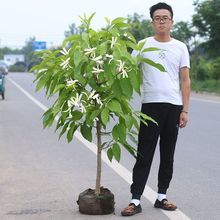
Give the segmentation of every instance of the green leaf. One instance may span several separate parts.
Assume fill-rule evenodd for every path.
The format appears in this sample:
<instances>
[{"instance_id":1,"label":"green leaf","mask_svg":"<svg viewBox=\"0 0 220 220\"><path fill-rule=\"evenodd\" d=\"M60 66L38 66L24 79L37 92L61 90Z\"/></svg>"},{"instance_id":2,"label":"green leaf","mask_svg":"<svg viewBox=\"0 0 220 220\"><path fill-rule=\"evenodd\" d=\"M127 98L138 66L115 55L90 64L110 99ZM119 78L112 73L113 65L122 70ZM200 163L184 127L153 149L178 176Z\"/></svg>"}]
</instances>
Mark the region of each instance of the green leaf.
<instances>
[{"instance_id":1,"label":"green leaf","mask_svg":"<svg viewBox=\"0 0 220 220\"><path fill-rule=\"evenodd\" d=\"M82 38L83 42L84 40L85 45L89 45L89 34L85 32L84 32L81 34Z\"/></svg>"},{"instance_id":2,"label":"green leaf","mask_svg":"<svg viewBox=\"0 0 220 220\"><path fill-rule=\"evenodd\" d=\"M158 124L154 119L147 115L139 111L137 111L136 114L145 125L148 126L147 120L148 121L150 121L156 124L157 126Z\"/></svg>"},{"instance_id":3,"label":"green leaf","mask_svg":"<svg viewBox=\"0 0 220 220\"><path fill-rule=\"evenodd\" d=\"M116 18L113 20L112 20L111 24L115 24L122 23L128 19L123 17L122 17L118 17Z\"/></svg>"},{"instance_id":4,"label":"green leaf","mask_svg":"<svg viewBox=\"0 0 220 220\"><path fill-rule=\"evenodd\" d=\"M74 63L76 67L79 65L82 60L82 53L80 51L76 50L75 49L74 58Z\"/></svg>"},{"instance_id":5,"label":"green leaf","mask_svg":"<svg viewBox=\"0 0 220 220\"><path fill-rule=\"evenodd\" d=\"M130 71L128 74L130 82L135 91L139 94L140 94L140 93L141 77L140 72Z\"/></svg>"},{"instance_id":6,"label":"green leaf","mask_svg":"<svg viewBox=\"0 0 220 220\"><path fill-rule=\"evenodd\" d=\"M54 108L51 108L47 110L43 115L43 124L44 128L49 127L51 126L54 120L53 109Z\"/></svg>"},{"instance_id":7,"label":"green leaf","mask_svg":"<svg viewBox=\"0 0 220 220\"><path fill-rule=\"evenodd\" d=\"M134 126L138 131L139 129L139 121L136 121L138 120L134 117L133 118L133 122Z\"/></svg>"},{"instance_id":8,"label":"green leaf","mask_svg":"<svg viewBox=\"0 0 220 220\"><path fill-rule=\"evenodd\" d=\"M36 77L33 82L35 83L35 82L39 80L39 77L40 79L43 75L47 74L47 71L49 70L45 69L44 71L42 70L44 66L41 68L42 63L41 65L35 65L35 66L31 68L30 72L37 71L37 73Z\"/></svg>"},{"instance_id":9,"label":"green leaf","mask_svg":"<svg viewBox=\"0 0 220 220\"><path fill-rule=\"evenodd\" d=\"M130 130L132 128L133 124L133 117L129 115L122 115L123 119L124 118L127 129Z\"/></svg>"},{"instance_id":10,"label":"green leaf","mask_svg":"<svg viewBox=\"0 0 220 220\"><path fill-rule=\"evenodd\" d=\"M112 148L109 148L107 151L107 155L110 161L112 161L113 157L113 152Z\"/></svg>"},{"instance_id":11,"label":"green leaf","mask_svg":"<svg viewBox=\"0 0 220 220\"><path fill-rule=\"evenodd\" d=\"M165 68L160 64L159 63L155 63L155 62L147 58L141 58L141 62L142 62L146 63L156 68L162 72L166 72Z\"/></svg>"},{"instance_id":12,"label":"green leaf","mask_svg":"<svg viewBox=\"0 0 220 220\"><path fill-rule=\"evenodd\" d=\"M143 52L141 53L145 52L149 52L161 50L161 49L154 47L149 47L147 48L146 48L140 52Z\"/></svg>"},{"instance_id":13,"label":"green leaf","mask_svg":"<svg viewBox=\"0 0 220 220\"><path fill-rule=\"evenodd\" d=\"M145 44L146 40L143 40L139 42L138 45L138 51L141 51L143 47Z\"/></svg>"},{"instance_id":14,"label":"green leaf","mask_svg":"<svg viewBox=\"0 0 220 220\"><path fill-rule=\"evenodd\" d=\"M66 132L67 128L68 128L69 122L67 122L63 127L59 135L59 139L60 139L62 135Z\"/></svg>"},{"instance_id":15,"label":"green leaf","mask_svg":"<svg viewBox=\"0 0 220 220\"><path fill-rule=\"evenodd\" d=\"M48 79L44 74L38 81L36 87L36 91L38 91L44 87Z\"/></svg>"},{"instance_id":16,"label":"green leaf","mask_svg":"<svg viewBox=\"0 0 220 220\"><path fill-rule=\"evenodd\" d=\"M92 112L89 119L90 119L91 122L93 122L96 117L100 114L101 110L102 109L97 109L99 110L92 111Z\"/></svg>"},{"instance_id":17,"label":"green leaf","mask_svg":"<svg viewBox=\"0 0 220 220\"><path fill-rule=\"evenodd\" d=\"M122 89L120 85L120 80L118 79L116 79L113 84L112 87L113 92L116 97L121 97L123 92L122 93Z\"/></svg>"},{"instance_id":18,"label":"green leaf","mask_svg":"<svg viewBox=\"0 0 220 220\"><path fill-rule=\"evenodd\" d=\"M128 36L129 40L130 40L136 44L137 46L136 42L136 39L135 38L130 32L126 32ZM137 50L139 49L138 47Z\"/></svg>"},{"instance_id":19,"label":"green leaf","mask_svg":"<svg viewBox=\"0 0 220 220\"><path fill-rule=\"evenodd\" d=\"M70 118L74 121L77 121L81 119L83 115L83 113L77 110L74 111L70 114L72 114L72 118Z\"/></svg>"},{"instance_id":20,"label":"green leaf","mask_svg":"<svg viewBox=\"0 0 220 220\"><path fill-rule=\"evenodd\" d=\"M136 139L135 136L131 133L129 131L128 135L129 139L136 145L138 145L137 137Z\"/></svg>"},{"instance_id":21,"label":"green leaf","mask_svg":"<svg viewBox=\"0 0 220 220\"><path fill-rule=\"evenodd\" d=\"M112 136L115 141L118 141L119 137L118 129L118 125L115 125L112 130Z\"/></svg>"},{"instance_id":22,"label":"green leaf","mask_svg":"<svg viewBox=\"0 0 220 220\"><path fill-rule=\"evenodd\" d=\"M75 77L76 81L77 79L81 85L86 85L86 79L80 74L76 74Z\"/></svg>"},{"instance_id":23,"label":"green leaf","mask_svg":"<svg viewBox=\"0 0 220 220\"><path fill-rule=\"evenodd\" d=\"M108 31L115 37L118 37L120 35L118 29L116 28L112 28Z\"/></svg>"},{"instance_id":24,"label":"green leaf","mask_svg":"<svg viewBox=\"0 0 220 220\"><path fill-rule=\"evenodd\" d=\"M121 28L127 28L130 26L128 24L123 22L119 22L119 23L114 24L114 28L115 27L120 29Z\"/></svg>"},{"instance_id":25,"label":"green leaf","mask_svg":"<svg viewBox=\"0 0 220 220\"><path fill-rule=\"evenodd\" d=\"M56 85L54 90L53 93L54 94L66 86L63 84L58 84L60 85Z\"/></svg>"},{"instance_id":26,"label":"green leaf","mask_svg":"<svg viewBox=\"0 0 220 220\"><path fill-rule=\"evenodd\" d=\"M108 17L104 17L105 20L108 25L110 25L110 21L111 22L109 18Z\"/></svg>"},{"instance_id":27,"label":"green leaf","mask_svg":"<svg viewBox=\"0 0 220 220\"><path fill-rule=\"evenodd\" d=\"M118 129L119 138L121 143L125 143L126 139L126 128L125 124L121 123L119 123L118 126L117 130Z\"/></svg>"},{"instance_id":28,"label":"green leaf","mask_svg":"<svg viewBox=\"0 0 220 220\"><path fill-rule=\"evenodd\" d=\"M71 35L64 40L63 44L64 48L68 42L73 42L80 39L82 37L79 35L74 34L76 35Z\"/></svg>"},{"instance_id":29,"label":"green leaf","mask_svg":"<svg viewBox=\"0 0 220 220\"><path fill-rule=\"evenodd\" d=\"M108 107L110 111L118 113L117 112L119 113L122 112L122 111L120 103L115 99L110 100L107 104L107 108Z\"/></svg>"},{"instance_id":30,"label":"green leaf","mask_svg":"<svg viewBox=\"0 0 220 220\"><path fill-rule=\"evenodd\" d=\"M55 130L56 132L59 128L64 126L64 124L61 118L62 117L60 117L57 122Z\"/></svg>"},{"instance_id":31,"label":"green leaf","mask_svg":"<svg viewBox=\"0 0 220 220\"><path fill-rule=\"evenodd\" d=\"M92 13L88 19L88 24L90 25L92 18L95 16L96 12Z\"/></svg>"},{"instance_id":32,"label":"green leaf","mask_svg":"<svg viewBox=\"0 0 220 220\"><path fill-rule=\"evenodd\" d=\"M48 80L48 86L47 87L49 88L47 92L49 96L55 93L54 92L54 91L56 87L58 84L59 79L59 75L55 74L53 74L54 76L53 75L53 80Z\"/></svg>"},{"instance_id":33,"label":"green leaf","mask_svg":"<svg viewBox=\"0 0 220 220\"><path fill-rule=\"evenodd\" d=\"M54 117L60 112L61 108L60 104L58 103L56 104L54 104L52 112L53 112Z\"/></svg>"},{"instance_id":34,"label":"green leaf","mask_svg":"<svg viewBox=\"0 0 220 220\"><path fill-rule=\"evenodd\" d=\"M129 143L124 143L123 146L134 158L136 158L136 154L137 150L133 147L128 144Z\"/></svg>"},{"instance_id":35,"label":"green leaf","mask_svg":"<svg viewBox=\"0 0 220 220\"><path fill-rule=\"evenodd\" d=\"M69 122L69 120L66 120L69 115L69 112L64 112L63 109L60 109L60 112L61 114L58 120L57 124L61 124L60 125L63 126L65 122ZM57 126L59 127L61 126Z\"/></svg>"},{"instance_id":36,"label":"green leaf","mask_svg":"<svg viewBox=\"0 0 220 220\"><path fill-rule=\"evenodd\" d=\"M122 108L123 114L132 114L132 111L129 103L127 99L125 98L121 98L120 103Z\"/></svg>"},{"instance_id":37,"label":"green leaf","mask_svg":"<svg viewBox=\"0 0 220 220\"><path fill-rule=\"evenodd\" d=\"M106 126L107 122L108 124L109 118L109 109L108 108L104 108L101 113L101 119L102 123Z\"/></svg>"},{"instance_id":38,"label":"green leaf","mask_svg":"<svg viewBox=\"0 0 220 220\"><path fill-rule=\"evenodd\" d=\"M107 53L107 48L108 50L107 45L108 47L108 42L107 41L101 44L97 47L97 51L99 55L103 55Z\"/></svg>"},{"instance_id":39,"label":"green leaf","mask_svg":"<svg viewBox=\"0 0 220 220\"><path fill-rule=\"evenodd\" d=\"M99 109L95 110L90 110L92 111L91 115L88 111L86 112L90 114L89 118L90 122L93 122L96 117L100 114L101 110L102 109Z\"/></svg>"},{"instance_id":40,"label":"green leaf","mask_svg":"<svg viewBox=\"0 0 220 220\"><path fill-rule=\"evenodd\" d=\"M84 123L85 124L81 125L81 129L80 130L83 137L87 140L91 142L92 142L92 127L91 127Z\"/></svg>"},{"instance_id":41,"label":"green leaf","mask_svg":"<svg viewBox=\"0 0 220 220\"><path fill-rule=\"evenodd\" d=\"M152 122L156 124L158 123L151 117L141 112L140 111L140 116L144 119Z\"/></svg>"},{"instance_id":42,"label":"green leaf","mask_svg":"<svg viewBox=\"0 0 220 220\"><path fill-rule=\"evenodd\" d=\"M73 136L74 134L77 128L77 127L73 121L70 125L70 128L67 133L67 140L69 144L72 140L73 138Z\"/></svg>"},{"instance_id":43,"label":"green leaf","mask_svg":"<svg viewBox=\"0 0 220 220\"><path fill-rule=\"evenodd\" d=\"M128 47L132 48L134 50L138 50L138 46L134 43L130 41L125 41Z\"/></svg>"},{"instance_id":44,"label":"green leaf","mask_svg":"<svg viewBox=\"0 0 220 220\"><path fill-rule=\"evenodd\" d=\"M121 157L121 151L120 147L118 143L114 143L112 148L113 154L116 160L119 162Z\"/></svg>"},{"instance_id":45,"label":"green leaf","mask_svg":"<svg viewBox=\"0 0 220 220\"><path fill-rule=\"evenodd\" d=\"M132 98L133 88L129 79L130 78L123 78L125 79L121 79L120 82L121 82L120 85L123 93L128 100L130 100Z\"/></svg>"},{"instance_id":46,"label":"green leaf","mask_svg":"<svg viewBox=\"0 0 220 220\"><path fill-rule=\"evenodd\" d=\"M123 49L118 46L117 47L117 43L114 47L113 54L113 56L115 59L116 60L122 59L121 58L123 55L122 50Z\"/></svg>"}]
</instances>

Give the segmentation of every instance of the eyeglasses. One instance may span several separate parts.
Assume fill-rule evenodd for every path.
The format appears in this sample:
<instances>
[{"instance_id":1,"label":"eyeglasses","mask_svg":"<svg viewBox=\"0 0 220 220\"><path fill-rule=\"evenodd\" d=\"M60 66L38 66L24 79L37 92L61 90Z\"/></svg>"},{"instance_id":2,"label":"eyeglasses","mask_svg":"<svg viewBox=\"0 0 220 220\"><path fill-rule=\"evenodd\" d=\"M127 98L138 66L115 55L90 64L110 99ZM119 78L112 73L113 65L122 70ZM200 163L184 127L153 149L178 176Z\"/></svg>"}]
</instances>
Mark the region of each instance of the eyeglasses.
<instances>
[{"instance_id":1,"label":"eyeglasses","mask_svg":"<svg viewBox=\"0 0 220 220\"><path fill-rule=\"evenodd\" d=\"M161 16L157 16L152 19L155 23L160 23L162 20L163 23L167 23L168 21L172 20L172 19L166 16L160 17Z\"/></svg>"}]
</instances>

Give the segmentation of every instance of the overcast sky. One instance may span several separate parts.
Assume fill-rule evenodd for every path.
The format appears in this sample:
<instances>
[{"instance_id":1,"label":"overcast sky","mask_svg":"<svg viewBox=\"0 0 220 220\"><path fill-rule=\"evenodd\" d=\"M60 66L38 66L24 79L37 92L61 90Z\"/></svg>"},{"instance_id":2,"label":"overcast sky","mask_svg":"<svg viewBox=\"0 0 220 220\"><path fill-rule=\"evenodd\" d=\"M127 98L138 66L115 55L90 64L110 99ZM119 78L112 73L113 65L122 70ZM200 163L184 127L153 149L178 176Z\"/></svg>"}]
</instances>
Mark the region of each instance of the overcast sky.
<instances>
[{"instance_id":1,"label":"overcast sky","mask_svg":"<svg viewBox=\"0 0 220 220\"><path fill-rule=\"evenodd\" d=\"M36 37L36 41L46 41L48 47L61 44L64 38L64 32L68 30L68 26L73 23L79 26L80 22L79 16L81 16L85 13L89 15L94 12L97 12L92 22L92 27L97 29L106 25L104 17L110 18L111 20L117 17L125 17L128 15L132 15L136 12L145 16L149 20L149 7L154 4L161 1L155 0L58 0L1 0L0 25L0 47L6 46L14 48L21 48L30 37ZM163 0L172 6L174 11L174 21L191 21L191 17L194 13L193 0L185 0L181 1L173 0Z\"/></svg>"}]
</instances>

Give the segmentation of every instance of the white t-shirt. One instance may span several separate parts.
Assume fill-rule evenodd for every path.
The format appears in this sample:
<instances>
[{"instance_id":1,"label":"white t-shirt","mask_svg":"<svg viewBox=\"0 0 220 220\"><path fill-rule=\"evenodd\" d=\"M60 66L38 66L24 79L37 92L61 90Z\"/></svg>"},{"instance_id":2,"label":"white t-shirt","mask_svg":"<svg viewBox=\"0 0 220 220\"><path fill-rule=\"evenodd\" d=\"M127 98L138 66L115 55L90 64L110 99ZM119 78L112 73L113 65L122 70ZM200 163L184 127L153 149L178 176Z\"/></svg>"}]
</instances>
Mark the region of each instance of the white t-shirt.
<instances>
[{"instance_id":1,"label":"white t-shirt","mask_svg":"<svg viewBox=\"0 0 220 220\"><path fill-rule=\"evenodd\" d=\"M172 40L168 42L159 42L154 39L154 37L149 37L144 40L145 42L143 49L151 47L155 47L162 50L141 53L142 58L147 58L157 63L160 63L165 68L166 72L162 72L156 68L148 64L144 63L141 64L141 67L143 75L142 96L142 103L161 102L169 103L177 105L182 105L182 99L180 89L180 85L179 76L180 68L185 67L190 68L190 62L188 50L185 44L182 42L172 38ZM137 55L137 51L133 51L132 55L134 56Z\"/></svg>"}]
</instances>

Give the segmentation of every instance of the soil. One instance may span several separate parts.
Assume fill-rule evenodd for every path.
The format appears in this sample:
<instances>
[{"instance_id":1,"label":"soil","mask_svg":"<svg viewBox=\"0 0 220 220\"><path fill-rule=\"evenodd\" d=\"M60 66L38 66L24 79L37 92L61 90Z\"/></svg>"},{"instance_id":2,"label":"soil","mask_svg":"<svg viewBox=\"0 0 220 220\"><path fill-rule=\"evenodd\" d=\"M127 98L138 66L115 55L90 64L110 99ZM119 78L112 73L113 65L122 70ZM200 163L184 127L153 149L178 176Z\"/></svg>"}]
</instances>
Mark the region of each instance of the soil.
<instances>
[{"instance_id":1,"label":"soil","mask_svg":"<svg viewBox=\"0 0 220 220\"><path fill-rule=\"evenodd\" d=\"M191 93L191 97L194 98L200 99L202 100L215 101L220 102L220 96L219 94L204 92L196 92L192 91Z\"/></svg>"},{"instance_id":2,"label":"soil","mask_svg":"<svg viewBox=\"0 0 220 220\"><path fill-rule=\"evenodd\" d=\"M84 214L93 215L101 215L110 214L114 212L114 204L115 204L114 200L114 196L109 189L101 187L100 189L101 191L99 195L96 195L94 189L88 189L84 191L81 193L80 194L77 202L79 206L79 211Z\"/></svg>"}]
</instances>

